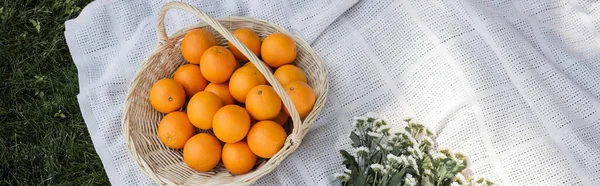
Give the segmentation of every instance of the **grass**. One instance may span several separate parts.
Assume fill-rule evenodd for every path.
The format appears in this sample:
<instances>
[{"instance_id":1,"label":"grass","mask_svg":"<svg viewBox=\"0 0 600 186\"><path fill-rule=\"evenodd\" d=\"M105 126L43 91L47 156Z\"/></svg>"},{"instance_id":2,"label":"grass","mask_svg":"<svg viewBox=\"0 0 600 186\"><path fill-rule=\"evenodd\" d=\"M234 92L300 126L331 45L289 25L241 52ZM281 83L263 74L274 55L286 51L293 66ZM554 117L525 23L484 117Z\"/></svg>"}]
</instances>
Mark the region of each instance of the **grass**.
<instances>
[{"instance_id":1,"label":"grass","mask_svg":"<svg viewBox=\"0 0 600 186\"><path fill-rule=\"evenodd\" d=\"M76 68L69 53L64 36L64 22L77 16L79 12L90 0L75 1L71 0L63 0L59 1L49 0L34 1L30 0L0 0L0 77L0 88L0 185L108 185L109 183L100 160L93 147L89 134L80 112L76 98L79 91Z\"/></svg>"}]
</instances>

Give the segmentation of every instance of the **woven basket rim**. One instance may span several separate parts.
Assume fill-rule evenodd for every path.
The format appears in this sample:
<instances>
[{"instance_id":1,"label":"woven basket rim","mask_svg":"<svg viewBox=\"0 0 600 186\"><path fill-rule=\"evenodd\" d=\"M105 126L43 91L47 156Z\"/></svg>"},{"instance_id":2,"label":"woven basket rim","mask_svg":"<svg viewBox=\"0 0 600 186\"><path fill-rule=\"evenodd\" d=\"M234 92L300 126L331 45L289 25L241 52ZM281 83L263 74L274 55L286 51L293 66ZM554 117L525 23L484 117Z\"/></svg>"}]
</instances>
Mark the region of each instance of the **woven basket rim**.
<instances>
[{"instance_id":1,"label":"woven basket rim","mask_svg":"<svg viewBox=\"0 0 600 186\"><path fill-rule=\"evenodd\" d=\"M145 157L137 152L134 138L131 133L129 113L132 109L131 102L136 85L139 80L139 75L144 73L145 69L150 68L149 61L154 58L163 56L162 52L171 50L175 43L168 43L171 39L178 35L184 34L191 29L211 27L215 29L210 22L211 20L220 25L221 22L242 21L253 22L259 22L268 25L274 29L290 36L308 52L311 58L325 68L320 69L323 74L323 86L319 95L317 93L317 99L314 107L310 114L302 121L293 105L290 110L290 115L295 114L296 118L292 117L294 136L290 133L283 148L288 147L279 151L274 157L280 157L272 162L270 158L266 163L272 163L276 167L288 156L297 149L303 138L311 127L316 117L324 106L328 92L328 74L326 66L323 60L305 40L292 33L288 32L285 28L262 19L244 16L231 16L227 17L213 19L209 17L209 24L205 21L189 26L180 29L170 36L167 36L164 27L164 22L159 22L157 32L159 44L143 61L135 75L130 82L123 112L123 116L121 121L122 129L129 153L133 156L137 164L142 172L159 184L175 184L168 180L162 179L150 167L145 160ZM162 7L160 19L163 19L166 11L171 8L178 8L198 11L203 14L206 14L187 4L179 2L169 2ZM241 175L236 175L244 182L235 182L235 184L251 184L259 178L271 172L274 168L272 168L256 175L251 174ZM269 81L270 78L272 84L283 90L281 86L274 78L272 74L269 76L263 72L269 72L259 59L258 62L251 59L257 56L249 56L250 60ZM252 53L236 39L231 40L227 39L226 33L224 36L227 40L235 44L241 45L241 47L235 46L243 53ZM252 171L251 173L255 172L258 168ZM230 34L229 30L224 30Z\"/></svg>"}]
</instances>

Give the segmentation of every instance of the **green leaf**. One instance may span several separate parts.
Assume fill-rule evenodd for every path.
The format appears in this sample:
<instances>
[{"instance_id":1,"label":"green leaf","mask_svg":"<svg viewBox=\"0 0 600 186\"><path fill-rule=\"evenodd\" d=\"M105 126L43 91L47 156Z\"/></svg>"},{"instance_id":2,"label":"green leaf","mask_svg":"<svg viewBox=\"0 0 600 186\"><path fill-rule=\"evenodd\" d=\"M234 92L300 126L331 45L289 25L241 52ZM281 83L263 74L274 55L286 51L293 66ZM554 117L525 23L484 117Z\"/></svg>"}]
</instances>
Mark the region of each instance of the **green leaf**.
<instances>
[{"instance_id":1,"label":"green leaf","mask_svg":"<svg viewBox=\"0 0 600 186\"><path fill-rule=\"evenodd\" d=\"M457 173L463 171L465 169L466 169L467 166L464 164L457 164L459 165L455 166L453 170L451 171Z\"/></svg>"},{"instance_id":2,"label":"green leaf","mask_svg":"<svg viewBox=\"0 0 600 186\"><path fill-rule=\"evenodd\" d=\"M445 162L444 160L444 167L445 165L448 169L449 167L449 170L453 170L457 165L457 162L453 160L448 158L448 160L447 158Z\"/></svg>"},{"instance_id":3,"label":"green leaf","mask_svg":"<svg viewBox=\"0 0 600 186\"><path fill-rule=\"evenodd\" d=\"M433 134L433 132L428 129L426 129L426 132L427 136L432 136Z\"/></svg>"},{"instance_id":4,"label":"green leaf","mask_svg":"<svg viewBox=\"0 0 600 186\"><path fill-rule=\"evenodd\" d=\"M484 178L480 178L475 182L479 183L483 183L485 181Z\"/></svg>"},{"instance_id":5,"label":"green leaf","mask_svg":"<svg viewBox=\"0 0 600 186\"><path fill-rule=\"evenodd\" d=\"M368 135L364 135L365 141L365 146L370 149L371 149L372 140L372 136Z\"/></svg>"},{"instance_id":6,"label":"green leaf","mask_svg":"<svg viewBox=\"0 0 600 186\"><path fill-rule=\"evenodd\" d=\"M345 159L343 162L346 168L350 169L352 173L350 174L351 179L349 183L352 185L357 185L356 182L356 178L360 177L363 174L361 173L360 172L360 168L354 156L350 155L347 151L343 150L340 150L340 152Z\"/></svg>"},{"instance_id":7,"label":"green leaf","mask_svg":"<svg viewBox=\"0 0 600 186\"><path fill-rule=\"evenodd\" d=\"M342 163L348 168L352 167L353 166L358 167L358 164L355 159L354 156L350 155L347 151L343 150L340 150L340 152L345 159L346 160Z\"/></svg>"},{"instance_id":8,"label":"green leaf","mask_svg":"<svg viewBox=\"0 0 600 186\"><path fill-rule=\"evenodd\" d=\"M356 179L352 179L351 177L352 183L352 185L360 186L367 185L366 183L367 181L367 173L363 172L364 173L357 174L354 178ZM367 171L368 173L368 168Z\"/></svg>"},{"instance_id":9,"label":"green leaf","mask_svg":"<svg viewBox=\"0 0 600 186\"><path fill-rule=\"evenodd\" d=\"M434 182L432 177L428 176L424 177L421 181L421 185L424 186L434 186Z\"/></svg>"},{"instance_id":10,"label":"green leaf","mask_svg":"<svg viewBox=\"0 0 600 186\"><path fill-rule=\"evenodd\" d=\"M379 163L382 157L381 158L382 154L382 152L380 149L379 151L375 151L369 158L370 162L372 162Z\"/></svg>"},{"instance_id":11,"label":"green leaf","mask_svg":"<svg viewBox=\"0 0 600 186\"><path fill-rule=\"evenodd\" d=\"M352 142L352 146L356 148L357 147L361 146L361 142L359 137L355 132L351 132L350 136L350 140L351 139L353 143Z\"/></svg>"},{"instance_id":12,"label":"green leaf","mask_svg":"<svg viewBox=\"0 0 600 186\"><path fill-rule=\"evenodd\" d=\"M425 155L421 163L421 167L423 167L425 169L429 169L433 168L432 161L430 155Z\"/></svg>"},{"instance_id":13,"label":"green leaf","mask_svg":"<svg viewBox=\"0 0 600 186\"><path fill-rule=\"evenodd\" d=\"M397 155L399 155L402 151L402 147L400 146L394 146L394 148L392 152L392 154Z\"/></svg>"},{"instance_id":14,"label":"green leaf","mask_svg":"<svg viewBox=\"0 0 600 186\"><path fill-rule=\"evenodd\" d=\"M445 176L447 172L447 171L445 167L446 166L440 166L438 170L438 175L437 173L438 177L437 183L439 186L439 184L443 183Z\"/></svg>"},{"instance_id":15,"label":"green leaf","mask_svg":"<svg viewBox=\"0 0 600 186\"><path fill-rule=\"evenodd\" d=\"M411 168L405 168L405 172L408 173L412 174L413 175L421 175L415 170L417 169Z\"/></svg>"},{"instance_id":16,"label":"green leaf","mask_svg":"<svg viewBox=\"0 0 600 186\"><path fill-rule=\"evenodd\" d=\"M401 185L403 182L402 178L404 177L404 171L402 170L397 172L391 177L391 178L388 183L389 186Z\"/></svg>"},{"instance_id":17,"label":"green leaf","mask_svg":"<svg viewBox=\"0 0 600 186\"><path fill-rule=\"evenodd\" d=\"M376 145L381 149L378 151L387 151L380 143L376 143Z\"/></svg>"}]
</instances>

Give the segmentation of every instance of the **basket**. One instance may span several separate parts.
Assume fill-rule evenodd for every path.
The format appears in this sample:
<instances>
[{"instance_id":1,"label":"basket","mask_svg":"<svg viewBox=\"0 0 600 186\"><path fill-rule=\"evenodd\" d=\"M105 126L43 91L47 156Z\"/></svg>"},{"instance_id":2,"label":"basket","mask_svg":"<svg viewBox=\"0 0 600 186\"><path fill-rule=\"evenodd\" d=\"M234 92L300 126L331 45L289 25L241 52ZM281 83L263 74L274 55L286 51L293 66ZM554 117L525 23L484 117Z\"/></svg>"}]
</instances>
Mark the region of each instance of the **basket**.
<instances>
[{"instance_id":1,"label":"basket","mask_svg":"<svg viewBox=\"0 0 600 186\"><path fill-rule=\"evenodd\" d=\"M123 114L122 127L128 149L143 172L160 185L248 185L274 170L286 157L296 150L324 105L328 91L327 67L322 60L308 44L300 38L295 36L281 27L262 20L246 17L232 17L213 19L205 13L190 5L179 2L169 2L162 7L159 14L157 29L159 45L142 64L130 84ZM183 162L182 151L171 149L162 144L157 135L157 129L160 119L165 115L153 109L149 101L149 91L153 83L163 78L172 78L175 71L178 67L186 62L181 55L179 45L185 33L194 28L206 28L212 31L217 39L219 45L226 46L227 41L231 41L260 71L282 99L284 106L288 108L292 120L286 124L288 136L282 149L271 158L259 160L251 172L240 175L231 175L220 162L212 171L204 172L198 172L190 168ZM232 35L232 31L242 27L251 28L263 39L270 34L278 32L288 35L295 40L297 48L297 57L293 63L304 71L308 79L308 83L315 91L317 98L312 111L307 117L301 119L293 104L282 87L261 60ZM164 18L167 11L176 8L194 14L204 22L180 30L171 36L167 36L164 24Z\"/></svg>"}]
</instances>

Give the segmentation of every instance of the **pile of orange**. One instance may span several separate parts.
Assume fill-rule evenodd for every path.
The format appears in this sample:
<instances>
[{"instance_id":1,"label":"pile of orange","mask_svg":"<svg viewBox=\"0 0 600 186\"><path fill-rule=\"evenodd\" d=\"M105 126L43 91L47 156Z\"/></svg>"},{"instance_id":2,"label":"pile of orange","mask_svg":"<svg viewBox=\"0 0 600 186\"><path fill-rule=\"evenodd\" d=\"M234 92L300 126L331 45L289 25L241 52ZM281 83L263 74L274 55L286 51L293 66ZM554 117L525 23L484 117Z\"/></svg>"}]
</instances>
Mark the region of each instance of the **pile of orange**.
<instances>
[{"instance_id":1,"label":"pile of orange","mask_svg":"<svg viewBox=\"0 0 600 186\"><path fill-rule=\"evenodd\" d=\"M213 33L206 29L195 29L186 33L181 43L181 54L188 63L184 64L177 69L172 78L164 78L154 83L149 94L150 103L155 110L165 114L158 125L158 136L164 145L173 149L183 149L183 160L191 168L197 171L209 171L221 162L231 174L243 174L253 170L258 158L272 158L284 145L287 135L283 127L289 119L289 113L276 92L254 65L234 46L230 43L226 46L219 46ZM307 116L312 110L316 100L315 91L308 85L306 74L293 64L297 53L295 42L291 37L281 33L270 34L263 40L250 28L241 28L232 32L244 45L263 60L265 65L271 68L274 76L284 88L302 118Z\"/></svg>"}]
</instances>

